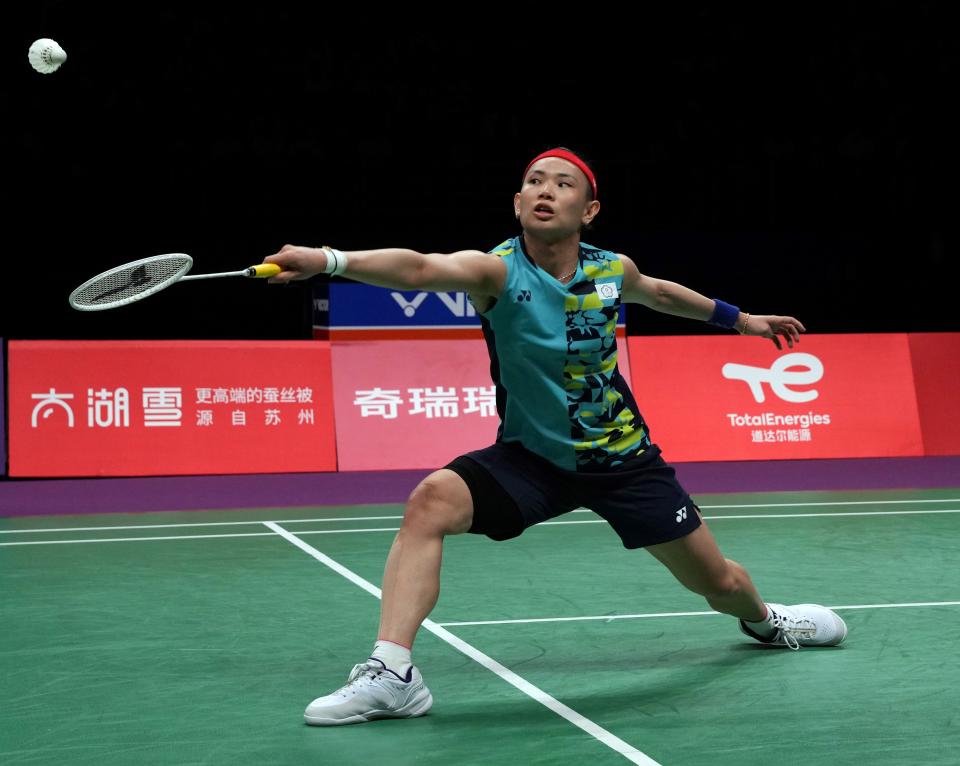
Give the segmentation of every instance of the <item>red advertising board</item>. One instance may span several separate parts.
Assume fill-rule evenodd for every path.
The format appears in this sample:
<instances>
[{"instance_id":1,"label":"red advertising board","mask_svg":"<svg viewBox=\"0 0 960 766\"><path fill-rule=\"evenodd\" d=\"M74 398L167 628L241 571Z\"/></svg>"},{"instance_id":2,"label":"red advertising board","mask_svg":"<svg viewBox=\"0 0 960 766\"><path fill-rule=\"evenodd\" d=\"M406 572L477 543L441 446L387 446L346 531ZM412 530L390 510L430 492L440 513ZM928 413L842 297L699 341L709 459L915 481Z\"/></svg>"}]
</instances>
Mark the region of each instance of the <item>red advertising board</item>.
<instances>
[{"instance_id":1,"label":"red advertising board","mask_svg":"<svg viewBox=\"0 0 960 766\"><path fill-rule=\"evenodd\" d=\"M10 341L8 347L9 383L9 459L11 476L111 476L326 471L336 470L329 346L328 342L141 341Z\"/></svg>"},{"instance_id":2,"label":"red advertising board","mask_svg":"<svg viewBox=\"0 0 960 766\"><path fill-rule=\"evenodd\" d=\"M372 340L355 342L332 342L333 380L339 466L341 470L439 468L462 453L489 445L495 440L498 426L494 387L490 379L487 349L484 340Z\"/></svg>"},{"instance_id":3,"label":"red advertising board","mask_svg":"<svg viewBox=\"0 0 960 766\"><path fill-rule=\"evenodd\" d=\"M960 455L960 333L916 333L909 336L910 351L912 357L920 419L922 428L925 455Z\"/></svg>"},{"instance_id":4,"label":"red advertising board","mask_svg":"<svg viewBox=\"0 0 960 766\"><path fill-rule=\"evenodd\" d=\"M920 424L907 334L864 334L860 335L806 335L795 348L778 351L768 339L735 337L630 337L629 343L635 395L651 430L651 437L663 447L666 460L689 461L896 456L923 455Z\"/></svg>"}]
</instances>

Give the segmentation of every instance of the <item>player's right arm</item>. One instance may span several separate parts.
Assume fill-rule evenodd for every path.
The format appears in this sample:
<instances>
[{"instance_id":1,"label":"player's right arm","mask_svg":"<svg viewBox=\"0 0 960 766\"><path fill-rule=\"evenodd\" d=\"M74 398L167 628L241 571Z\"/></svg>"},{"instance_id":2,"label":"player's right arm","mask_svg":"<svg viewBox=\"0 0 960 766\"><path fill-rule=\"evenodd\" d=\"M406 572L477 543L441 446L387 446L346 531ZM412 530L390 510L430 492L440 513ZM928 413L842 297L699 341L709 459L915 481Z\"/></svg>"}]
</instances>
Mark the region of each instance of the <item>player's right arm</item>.
<instances>
[{"instance_id":1,"label":"player's right arm","mask_svg":"<svg viewBox=\"0 0 960 766\"><path fill-rule=\"evenodd\" d=\"M502 290L506 276L506 268L501 257L479 251L468 250L447 254L426 254L406 249L388 248L375 250L347 252L347 269L341 273L348 278L368 284L408 291L467 291L470 295L496 297ZM275 283L306 279L327 270L328 251L323 248L285 245L279 252L264 259L265 263L275 263L284 268L282 272L269 280Z\"/></svg>"}]
</instances>

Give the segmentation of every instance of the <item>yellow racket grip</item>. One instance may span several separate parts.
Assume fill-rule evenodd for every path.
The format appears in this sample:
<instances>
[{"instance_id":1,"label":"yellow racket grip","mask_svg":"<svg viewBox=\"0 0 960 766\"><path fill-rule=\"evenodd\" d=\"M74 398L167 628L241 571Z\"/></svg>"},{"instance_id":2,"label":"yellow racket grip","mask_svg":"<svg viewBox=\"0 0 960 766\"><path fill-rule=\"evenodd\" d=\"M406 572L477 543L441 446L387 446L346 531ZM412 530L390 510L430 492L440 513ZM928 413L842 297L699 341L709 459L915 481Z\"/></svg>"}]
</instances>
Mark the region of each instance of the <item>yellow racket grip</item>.
<instances>
[{"instance_id":1,"label":"yellow racket grip","mask_svg":"<svg viewBox=\"0 0 960 766\"><path fill-rule=\"evenodd\" d=\"M275 276L283 270L279 265L272 263L262 263L251 267L246 270L246 276L258 278L269 278Z\"/></svg>"}]
</instances>

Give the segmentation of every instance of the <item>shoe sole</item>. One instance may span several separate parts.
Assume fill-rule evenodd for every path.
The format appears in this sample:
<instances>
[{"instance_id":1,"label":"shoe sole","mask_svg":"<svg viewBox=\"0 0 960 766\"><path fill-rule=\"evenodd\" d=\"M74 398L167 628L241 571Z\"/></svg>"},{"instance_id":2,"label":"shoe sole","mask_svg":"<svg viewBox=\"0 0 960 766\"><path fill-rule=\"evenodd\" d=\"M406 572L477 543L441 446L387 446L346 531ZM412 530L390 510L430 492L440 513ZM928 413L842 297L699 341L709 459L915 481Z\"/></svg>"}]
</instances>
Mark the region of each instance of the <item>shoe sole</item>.
<instances>
[{"instance_id":1,"label":"shoe sole","mask_svg":"<svg viewBox=\"0 0 960 766\"><path fill-rule=\"evenodd\" d=\"M432 706L433 701L431 693L427 692L425 697L416 698L405 706L396 710L376 710L365 713L348 716L344 718L333 718L314 716L304 713L304 720L308 725L319 726L329 726L346 725L367 722L380 719L395 718L407 718L418 717L426 714Z\"/></svg>"}]
</instances>

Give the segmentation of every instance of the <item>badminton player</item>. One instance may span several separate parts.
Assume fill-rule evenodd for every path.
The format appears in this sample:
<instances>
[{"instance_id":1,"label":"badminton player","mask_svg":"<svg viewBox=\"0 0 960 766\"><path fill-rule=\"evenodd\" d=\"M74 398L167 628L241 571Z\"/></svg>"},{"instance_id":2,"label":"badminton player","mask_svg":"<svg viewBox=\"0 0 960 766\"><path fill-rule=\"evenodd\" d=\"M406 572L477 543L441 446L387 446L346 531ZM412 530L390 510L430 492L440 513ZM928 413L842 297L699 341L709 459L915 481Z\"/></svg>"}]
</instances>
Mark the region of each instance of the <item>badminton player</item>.
<instances>
[{"instance_id":1,"label":"badminton player","mask_svg":"<svg viewBox=\"0 0 960 766\"><path fill-rule=\"evenodd\" d=\"M571 150L556 148L536 156L526 168L512 204L521 232L488 252L466 250L450 254L425 254L401 248L346 252L335 249L287 245L264 260L284 269L271 281L281 283L327 273L398 290L466 291L477 310L490 353L500 425L494 445L462 455L424 479L411 494L385 566L379 632L370 657L354 667L345 686L310 703L304 714L309 725L339 725L389 717L414 717L428 712L433 699L410 655L418 628L436 604L439 592L443 538L469 532L501 541L515 537L531 526L585 505L604 518L629 549L644 548L666 566L683 586L704 597L713 610L738 618L741 631L754 640L787 647L838 645L846 636L847 626L835 612L821 606L765 603L744 567L724 557L698 509L663 458L617 365L616 321L621 302L638 303L656 311L716 325L792 348L806 328L792 316L750 314L673 282L642 274L630 257L581 242L581 231L600 213L597 180L590 166Z\"/></svg>"}]
</instances>

